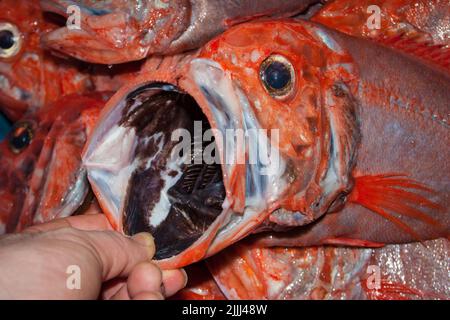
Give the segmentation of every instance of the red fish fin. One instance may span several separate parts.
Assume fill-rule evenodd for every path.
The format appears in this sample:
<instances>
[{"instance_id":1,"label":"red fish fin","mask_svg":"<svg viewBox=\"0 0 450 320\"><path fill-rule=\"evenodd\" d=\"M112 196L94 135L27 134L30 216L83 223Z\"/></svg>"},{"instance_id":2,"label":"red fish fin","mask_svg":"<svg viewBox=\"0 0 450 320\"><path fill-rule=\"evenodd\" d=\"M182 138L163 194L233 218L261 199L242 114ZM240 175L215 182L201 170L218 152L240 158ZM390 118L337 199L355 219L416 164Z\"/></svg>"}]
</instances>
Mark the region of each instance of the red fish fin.
<instances>
[{"instance_id":1,"label":"red fish fin","mask_svg":"<svg viewBox=\"0 0 450 320\"><path fill-rule=\"evenodd\" d=\"M405 175L395 174L386 174L382 175L363 176L355 178L355 185L354 189L350 195L349 201L356 203L370 210L395 224L401 229L411 235L418 240L421 240L419 236L413 229L400 219L392 214L406 216L423 222L433 226L438 226L439 222L434 219L418 208L426 208L438 211L444 210L442 207L418 193L420 191L430 193L434 193L434 191L419 182L406 178Z\"/></svg>"},{"instance_id":2,"label":"red fish fin","mask_svg":"<svg viewBox=\"0 0 450 320\"><path fill-rule=\"evenodd\" d=\"M335 238L331 238L325 239L325 240L321 242L326 245L338 245L356 247L378 248L386 246L385 245L385 244L377 242L375 242L364 240L348 238L341 237L337 237Z\"/></svg>"},{"instance_id":3,"label":"red fish fin","mask_svg":"<svg viewBox=\"0 0 450 320\"><path fill-rule=\"evenodd\" d=\"M412 37L403 33L391 36L382 35L374 39L376 41L385 45L406 53L420 58L446 69L450 69L450 48L443 45L434 44L429 41L421 40L417 39L417 37Z\"/></svg>"}]
</instances>

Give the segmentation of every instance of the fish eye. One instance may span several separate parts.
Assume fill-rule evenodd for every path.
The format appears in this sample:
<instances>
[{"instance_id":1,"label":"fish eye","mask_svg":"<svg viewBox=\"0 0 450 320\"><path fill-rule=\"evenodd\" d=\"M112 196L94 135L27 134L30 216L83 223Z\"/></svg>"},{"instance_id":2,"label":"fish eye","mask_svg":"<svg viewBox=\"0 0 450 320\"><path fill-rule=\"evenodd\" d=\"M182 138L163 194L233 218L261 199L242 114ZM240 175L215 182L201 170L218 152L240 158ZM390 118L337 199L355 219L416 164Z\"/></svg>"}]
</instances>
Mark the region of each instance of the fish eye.
<instances>
[{"instance_id":1,"label":"fish eye","mask_svg":"<svg viewBox=\"0 0 450 320\"><path fill-rule=\"evenodd\" d=\"M5 23L0 23L0 58L9 58L14 56L20 51L21 45L21 34L17 27L13 24L3 22Z\"/></svg>"},{"instance_id":2,"label":"fish eye","mask_svg":"<svg viewBox=\"0 0 450 320\"><path fill-rule=\"evenodd\" d=\"M295 73L294 69L292 65L284 56L280 55L272 55L265 59L262 63L260 69L260 78L266 89L270 95L278 99L282 99L287 97L291 93L294 86L295 77Z\"/></svg>"},{"instance_id":3,"label":"fish eye","mask_svg":"<svg viewBox=\"0 0 450 320\"><path fill-rule=\"evenodd\" d=\"M17 154L24 150L31 142L33 137L33 132L32 123L23 121L15 124L13 127L9 137L9 145L12 152Z\"/></svg>"}]
</instances>

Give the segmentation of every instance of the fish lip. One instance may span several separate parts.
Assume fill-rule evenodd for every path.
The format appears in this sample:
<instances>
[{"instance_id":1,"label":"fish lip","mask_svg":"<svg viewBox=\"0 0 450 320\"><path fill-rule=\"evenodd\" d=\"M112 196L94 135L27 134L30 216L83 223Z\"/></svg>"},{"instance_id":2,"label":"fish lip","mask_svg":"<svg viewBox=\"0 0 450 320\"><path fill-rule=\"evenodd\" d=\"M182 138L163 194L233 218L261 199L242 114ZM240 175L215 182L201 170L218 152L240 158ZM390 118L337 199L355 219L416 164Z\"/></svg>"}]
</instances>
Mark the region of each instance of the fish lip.
<instances>
[{"instance_id":1,"label":"fish lip","mask_svg":"<svg viewBox=\"0 0 450 320\"><path fill-rule=\"evenodd\" d=\"M114 212L111 206L114 201L108 204L100 185L95 180L95 171L100 163L94 161L97 145L102 142L114 125L112 118L117 117L114 112L129 93L151 83L162 82L173 85L193 97L206 116L212 128L220 128L217 119L213 117L211 109L204 91L206 83L198 82L209 77L208 72L209 68L213 68L217 71L216 76L222 77L233 93L236 102L227 107L235 110L229 112L239 112L242 117L242 107L239 103L244 103L246 109L250 107L249 101L240 89L219 64L211 60L197 58L190 61L186 64L187 68L181 68L180 76L162 79L156 75L144 76L138 79L133 83L119 91L107 104L103 110L98 123L85 147L82 156L83 164L87 168L89 180L101 206L116 230L123 232L122 213ZM282 178L272 178L280 181L268 196L264 195L263 201L259 201L262 195L256 194L253 199L246 198L253 201L246 205L243 203L237 206L243 209L236 211L234 207L236 203L235 195L230 189L229 185L230 175L221 162L224 183L227 195L223 205L224 210L208 228L206 232L189 247L177 255L157 261L162 268L174 268L193 263L213 254L237 241L250 233L269 216L269 214L279 206L278 200L280 194L284 192L287 187L286 181ZM214 88L213 81L209 81L214 91L220 91L220 89ZM277 174L282 175L284 167ZM199 65L207 69L199 70ZM226 96L228 92L223 92L219 93ZM118 169L122 165L120 159ZM218 152L222 154L220 147ZM244 183L246 178L242 176Z\"/></svg>"}]
</instances>

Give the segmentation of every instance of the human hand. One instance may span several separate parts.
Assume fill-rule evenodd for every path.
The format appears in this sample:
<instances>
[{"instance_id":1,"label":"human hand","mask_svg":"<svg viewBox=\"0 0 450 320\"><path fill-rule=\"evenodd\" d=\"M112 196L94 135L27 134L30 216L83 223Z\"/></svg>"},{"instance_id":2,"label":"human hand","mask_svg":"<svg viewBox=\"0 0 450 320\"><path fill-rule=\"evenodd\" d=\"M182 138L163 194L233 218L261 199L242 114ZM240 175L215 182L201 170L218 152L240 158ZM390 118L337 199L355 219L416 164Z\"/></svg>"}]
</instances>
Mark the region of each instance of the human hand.
<instances>
[{"instance_id":1,"label":"human hand","mask_svg":"<svg viewBox=\"0 0 450 320\"><path fill-rule=\"evenodd\" d=\"M7 235L0 237L0 299L153 299L161 299L172 295L185 286L187 281L186 273L182 270L161 271L151 260L156 249L152 237L146 233L137 234L130 239L112 230L105 216L101 214L92 214L59 219L29 228L21 233ZM68 278L72 275L67 273L69 266L79 266L79 289L67 286Z\"/></svg>"}]
</instances>

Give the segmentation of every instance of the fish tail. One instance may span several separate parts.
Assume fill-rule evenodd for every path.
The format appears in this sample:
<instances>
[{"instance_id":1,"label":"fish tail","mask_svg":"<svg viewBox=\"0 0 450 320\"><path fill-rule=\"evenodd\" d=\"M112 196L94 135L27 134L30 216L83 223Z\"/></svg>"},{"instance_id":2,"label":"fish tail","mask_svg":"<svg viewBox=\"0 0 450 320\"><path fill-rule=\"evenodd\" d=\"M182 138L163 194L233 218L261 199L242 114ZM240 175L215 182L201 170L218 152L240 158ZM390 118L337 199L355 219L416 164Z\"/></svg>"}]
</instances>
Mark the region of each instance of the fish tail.
<instances>
[{"instance_id":1,"label":"fish tail","mask_svg":"<svg viewBox=\"0 0 450 320\"><path fill-rule=\"evenodd\" d=\"M396 216L404 216L421 221L432 226L439 226L439 222L418 208L431 209L437 211L444 210L441 206L435 203L418 193L420 191L435 194L433 190L426 186L416 181L406 178L406 176L401 174L383 174L379 175L362 176L355 178L355 186L349 198L350 202L356 203L364 207L390 221L404 231L411 235L419 241L421 240L418 234L406 223Z\"/></svg>"}]
</instances>

